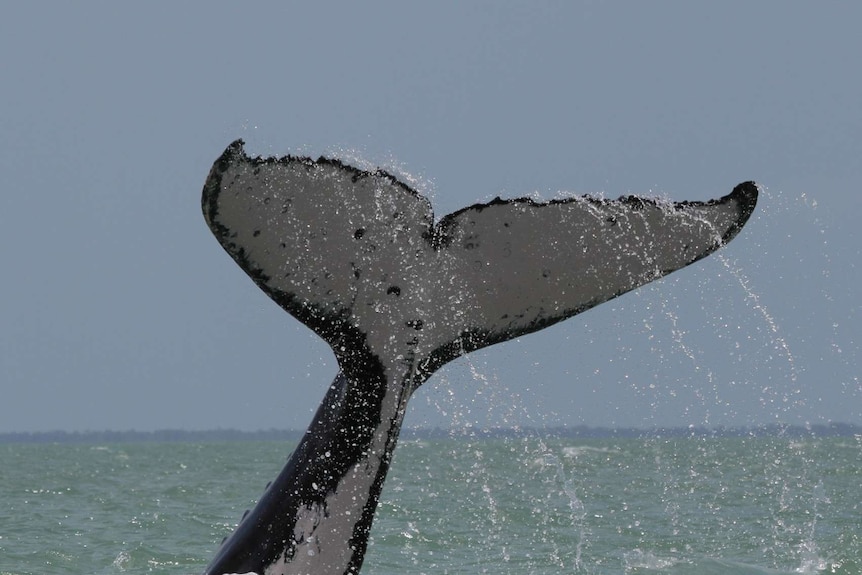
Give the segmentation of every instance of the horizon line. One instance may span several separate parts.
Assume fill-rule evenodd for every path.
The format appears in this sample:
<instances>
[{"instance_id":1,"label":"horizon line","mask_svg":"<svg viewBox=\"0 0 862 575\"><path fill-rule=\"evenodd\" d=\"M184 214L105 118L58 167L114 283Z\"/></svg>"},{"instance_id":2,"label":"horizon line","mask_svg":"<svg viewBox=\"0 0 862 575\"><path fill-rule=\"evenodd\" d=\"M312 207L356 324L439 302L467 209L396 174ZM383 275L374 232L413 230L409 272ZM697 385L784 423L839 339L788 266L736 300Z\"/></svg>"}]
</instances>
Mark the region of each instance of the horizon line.
<instances>
[{"instance_id":1,"label":"horizon line","mask_svg":"<svg viewBox=\"0 0 862 575\"><path fill-rule=\"evenodd\" d=\"M575 438L623 438L704 437L776 437L801 438L862 436L862 424L831 422L820 424L792 424L776 423L739 426L714 426L696 425L642 427L622 426L609 427L584 425L485 427L472 426L452 427L410 427L402 429L401 436L406 439L424 439L503 438L536 435L544 437ZM60 430L42 431L0 432L0 443L82 443L105 442L114 443L149 442L185 442L196 441L207 442L230 441L297 441L304 435L305 431L298 429L279 429L241 430L233 428L218 428L203 430L164 428L150 431L126 430L84 430L72 431Z\"/></svg>"}]
</instances>

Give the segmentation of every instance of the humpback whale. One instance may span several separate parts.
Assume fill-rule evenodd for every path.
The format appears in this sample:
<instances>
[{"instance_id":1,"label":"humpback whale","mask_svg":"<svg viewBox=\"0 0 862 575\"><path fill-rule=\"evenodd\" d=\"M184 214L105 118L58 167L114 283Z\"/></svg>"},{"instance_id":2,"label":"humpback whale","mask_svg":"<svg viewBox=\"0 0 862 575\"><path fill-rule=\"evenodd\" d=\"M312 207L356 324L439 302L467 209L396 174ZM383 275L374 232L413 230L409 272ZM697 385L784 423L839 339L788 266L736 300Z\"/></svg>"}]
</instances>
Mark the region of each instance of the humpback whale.
<instances>
[{"instance_id":1,"label":"humpback whale","mask_svg":"<svg viewBox=\"0 0 862 575\"><path fill-rule=\"evenodd\" d=\"M585 196L539 202L527 198L492 201L467 207L435 221L429 200L388 172L359 170L334 159L287 156L266 158L246 156L243 140L237 140L215 161L202 191L202 209L207 224L223 248L272 300L323 338L333 348L339 369L311 423L283 469L219 549L204 573L210 575L233 573L342 575L360 572L373 518L410 396L441 366L465 353L542 329L625 293L707 256L737 235L755 208L758 192L755 182L739 183L728 196L705 202L674 202L628 196L613 201Z\"/></svg>"}]
</instances>

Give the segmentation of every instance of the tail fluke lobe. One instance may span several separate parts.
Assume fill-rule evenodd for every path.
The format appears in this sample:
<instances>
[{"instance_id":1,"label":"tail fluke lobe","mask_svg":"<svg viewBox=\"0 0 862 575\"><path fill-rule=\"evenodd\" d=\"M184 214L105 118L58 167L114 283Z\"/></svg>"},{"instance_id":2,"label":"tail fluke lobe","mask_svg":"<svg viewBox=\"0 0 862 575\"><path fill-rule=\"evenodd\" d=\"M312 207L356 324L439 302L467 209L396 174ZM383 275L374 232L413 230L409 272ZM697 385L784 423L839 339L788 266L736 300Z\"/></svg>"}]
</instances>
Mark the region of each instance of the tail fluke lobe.
<instances>
[{"instance_id":1,"label":"tail fluke lobe","mask_svg":"<svg viewBox=\"0 0 862 575\"><path fill-rule=\"evenodd\" d=\"M632 197L612 201L583 197L540 203L529 200L500 200L467 208L445 217L438 226L447 270L445 276L458 278L462 290L471 295L465 322L485 335L472 338L469 347L488 345L526 334L586 310L701 259L734 238L752 212L757 198L757 186L749 181L717 201L675 203Z\"/></svg>"},{"instance_id":2,"label":"tail fluke lobe","mask_svg":"<svg viewBox=\"0 0 862 575\"><path fill-rule=\"evenodd\" d=\"M412 337L415 326L422 324L423 274L427 267L428 239L434 218L427 200L385 172L363 172L334 160L287 157L275 159L248 158L240 141L236 141L215 163L205 186L202 200L204 214L212 231L229 254L274 301L325 339L332 347L343 367L349 370L359 339L365 341L366 350L389 362L402 355L404 342Z\"/></svg>"}]
</instances>

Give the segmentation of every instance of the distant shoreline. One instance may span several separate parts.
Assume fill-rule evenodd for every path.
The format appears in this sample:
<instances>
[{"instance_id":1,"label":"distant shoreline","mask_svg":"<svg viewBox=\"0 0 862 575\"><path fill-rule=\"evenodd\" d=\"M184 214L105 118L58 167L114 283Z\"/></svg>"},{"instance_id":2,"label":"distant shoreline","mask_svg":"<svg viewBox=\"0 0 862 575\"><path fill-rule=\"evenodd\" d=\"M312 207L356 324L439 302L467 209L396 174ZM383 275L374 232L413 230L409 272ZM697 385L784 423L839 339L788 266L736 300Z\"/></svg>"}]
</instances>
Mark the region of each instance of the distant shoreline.
<instances>
[{"instance_id":1,"label":"distant shoreline","mask_svg":"<svg viewBox=\"0 0 862 575\"><path fill-rule=\"evenodd\" d=\"M586 426L541 428L531 427L499 428L484 429L474 428L449 429L443 428L412 428L403 430L401 436L405 439L429 439L500 438L525 437L598 439L607 438L670 438L779 437L791 439L803 439L833 437L862 437L862 425L832 423L806 426L773 424L760 426L732 427L607 428ZM0 433L0 443L60 443L64 444L123 443L185 443L263 441L298 441L305 432L297 430L277 430L243 431L232 429L221 429L197 431L165 429L154 431L84 431L14 432Z\"/></svg>"}]
</instances>

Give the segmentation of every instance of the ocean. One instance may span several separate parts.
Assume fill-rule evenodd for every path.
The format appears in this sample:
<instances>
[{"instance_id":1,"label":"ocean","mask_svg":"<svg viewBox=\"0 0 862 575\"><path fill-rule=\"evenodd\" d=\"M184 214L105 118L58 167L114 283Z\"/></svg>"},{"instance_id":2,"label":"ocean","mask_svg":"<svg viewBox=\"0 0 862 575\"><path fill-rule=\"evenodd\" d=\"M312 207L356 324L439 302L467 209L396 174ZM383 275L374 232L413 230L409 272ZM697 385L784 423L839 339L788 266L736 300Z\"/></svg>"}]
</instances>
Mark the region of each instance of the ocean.
<instances>
[{"instance_id":1,"label":"ocean","mask_svg":"<svg viewBox=\"0 0 862 575\"><path fill-rule=\"evenodd\" d=\"M781 437L560 439L536 434L511 438L408 439L400 442L383 494L362 573L379 575L428 574L707 574L862 573L862 437L807 439ZM161 573L199 574L223 539L279 470L293 446L283 441L252 442L56 444L0 443L0 575Z\"/></svg>"}]
</instances>

